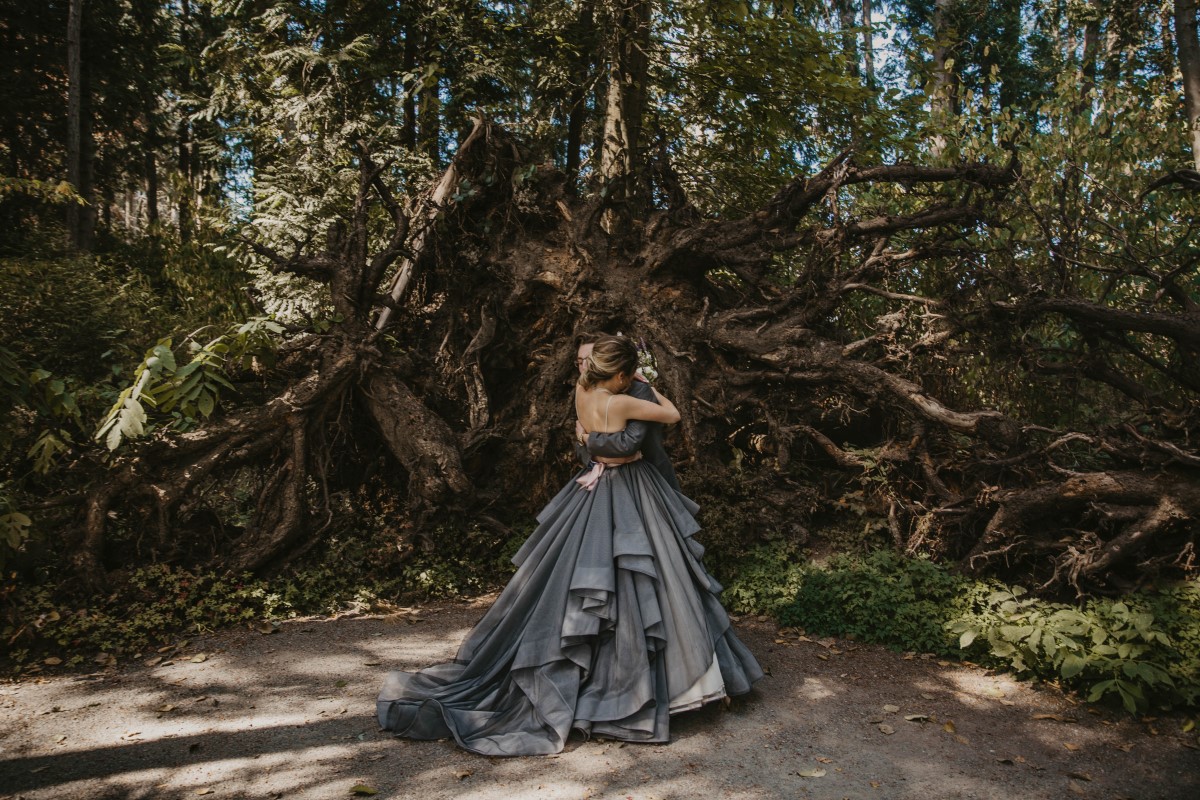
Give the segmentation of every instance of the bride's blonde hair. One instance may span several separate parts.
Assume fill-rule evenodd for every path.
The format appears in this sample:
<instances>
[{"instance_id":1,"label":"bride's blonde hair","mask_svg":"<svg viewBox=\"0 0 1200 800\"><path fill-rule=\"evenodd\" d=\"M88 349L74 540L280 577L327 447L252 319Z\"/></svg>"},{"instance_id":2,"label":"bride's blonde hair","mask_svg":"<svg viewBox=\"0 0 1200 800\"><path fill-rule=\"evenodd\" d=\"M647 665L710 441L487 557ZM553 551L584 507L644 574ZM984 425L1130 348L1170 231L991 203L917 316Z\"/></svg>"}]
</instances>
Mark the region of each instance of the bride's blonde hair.
<instances>
[{"instance_id":1,"label":"bride's blonde hair","mask_svg":"<svg viewBox=\"0 0 1200 800\"><path fill-rule=\"evenodd\" d=\"M578 381L583 388L591 389L599 382L623 373L631 375L636 371L638 364L638 351L632 340L623 336L604 336L595 341L591 354L586 360L586 367Z\"/></svg>"}]
</instances>

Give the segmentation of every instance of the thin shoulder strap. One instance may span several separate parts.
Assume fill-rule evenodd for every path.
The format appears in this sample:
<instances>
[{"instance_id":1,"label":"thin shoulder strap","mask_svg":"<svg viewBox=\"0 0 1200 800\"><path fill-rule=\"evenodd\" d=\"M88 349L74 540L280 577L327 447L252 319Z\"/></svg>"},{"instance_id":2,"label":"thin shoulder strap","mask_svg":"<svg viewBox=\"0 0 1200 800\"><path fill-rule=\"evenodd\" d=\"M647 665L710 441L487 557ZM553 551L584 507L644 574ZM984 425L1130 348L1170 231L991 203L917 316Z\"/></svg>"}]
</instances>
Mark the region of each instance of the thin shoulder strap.
<instances>
[{"instance_id":1,"label":"thin shoulder strap","mask_svg":"<svg viewBox=\"0 0 1200 800\"><path fill-rule=\"evenodd\" d=\"M608 423L609 419L609 409L612 401L615 396L611 393L606 404L605 417L605 421L604 426L607 432L609 425Z\"/></svg>"}]
</instances>

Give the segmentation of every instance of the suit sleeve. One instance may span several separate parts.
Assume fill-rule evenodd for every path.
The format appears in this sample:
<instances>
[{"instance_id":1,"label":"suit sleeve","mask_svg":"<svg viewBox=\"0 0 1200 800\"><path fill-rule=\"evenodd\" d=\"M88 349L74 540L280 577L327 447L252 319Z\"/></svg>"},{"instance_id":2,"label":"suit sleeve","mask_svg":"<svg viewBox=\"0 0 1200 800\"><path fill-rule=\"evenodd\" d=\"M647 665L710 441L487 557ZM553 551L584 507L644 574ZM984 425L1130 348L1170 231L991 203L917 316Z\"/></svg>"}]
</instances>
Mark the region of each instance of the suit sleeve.
<instances>
[{"instance_id":1,"label":"suit sleeve","mask_svg":"<svg viewBox=\"0 0 1200 800\"><path fill-rule=\"evenodd\" d=\"M591 463L591 458L587 446L579 443L575 440L574 447L575 453L578 459L585 468Z\"/></svg>"},{"instance_id":2,"label":"suit sleeve","mask_svg":"<svg viewBox=\"0 0 1200 800\"><path fill-rule=\"evenodd\" d=\"M589 435L587 450L594 455L615 458L628 456L640 450L652 423L641 420L628 420L625 429L610 433L593 432ZM636 380L627 393L635 397L657 403L650 385Z\"/></svg>"}]
</instances>

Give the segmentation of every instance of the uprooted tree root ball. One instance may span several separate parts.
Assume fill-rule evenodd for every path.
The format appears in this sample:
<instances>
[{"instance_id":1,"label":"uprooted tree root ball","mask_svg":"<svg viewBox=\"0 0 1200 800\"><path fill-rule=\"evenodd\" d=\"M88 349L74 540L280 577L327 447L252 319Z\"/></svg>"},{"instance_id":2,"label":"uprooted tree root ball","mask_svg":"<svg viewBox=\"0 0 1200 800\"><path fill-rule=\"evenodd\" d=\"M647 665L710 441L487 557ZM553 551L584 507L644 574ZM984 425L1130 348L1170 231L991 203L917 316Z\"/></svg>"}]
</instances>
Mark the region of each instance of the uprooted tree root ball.
<instances>
[{"instance_id":1,"label":"uprooted tree root ball","mask_svg":"<svg viewBox=\"0 0 1200 800\"><path fill-rule=\"evenodd\" d=\"M628 183L641 189L576 198L563 172L530 164L519 140L497 125L479 121L441 180L413 209L404 209L388 189L387 168L360 147L358 191L351 215L288 255L254 241L250 244L278 270L327 283L336 322L287 339L268 378L274 395L250 408L234 408L191 433L156 435L117 458L81 499L81 534L73 555L78 574L94 587L107 581L106 534L113 512L165 533L206 483L254 463L262 471L248 524L230 531L211 556L230 570L263 570L310 546L330 526L329 473L356 456L345 430L373 431L406 493L399 551L430 538L431 520L475 519L502 530L545 499L569 467L573 338L581 331L622 331L642 338L652 352L662 385L679 403L683 418L671 445L690 486L720 486L756 474L764 516L780 526L805 522L815 509L790 509L789 492L819 482L828 502L857 503L899 549L961 559L969 570L1021 571L1049 591L1104 592L1191 571L1200 509L1196 356L1200 348L1200 318L1166 277L1157 310L1136 314L1035 284L969 234L1002 224L1004 203L1021 188L1019 163L948 166L860 165L846 152L815 175L795 178L759 210L734 220L705 219L687 200L662 152ZM1054 368L1126 399L1148 391L1104 356L1103 343L1135 350L1146 336L1179 367L1156 372L1160 385L1126 424L1076 430L998 411L952 385L952 374L968 363L998 382L1029 358L1019 333L1052 318L1102 332L1091 359ZM907 213L874 214L870 204L837 202L851 188L905 188ZM958 262L963 272L935 297L901 289L924 264ZM390 227L381 250L369 251L382 219Z\"/></svg>"}]
</instances>

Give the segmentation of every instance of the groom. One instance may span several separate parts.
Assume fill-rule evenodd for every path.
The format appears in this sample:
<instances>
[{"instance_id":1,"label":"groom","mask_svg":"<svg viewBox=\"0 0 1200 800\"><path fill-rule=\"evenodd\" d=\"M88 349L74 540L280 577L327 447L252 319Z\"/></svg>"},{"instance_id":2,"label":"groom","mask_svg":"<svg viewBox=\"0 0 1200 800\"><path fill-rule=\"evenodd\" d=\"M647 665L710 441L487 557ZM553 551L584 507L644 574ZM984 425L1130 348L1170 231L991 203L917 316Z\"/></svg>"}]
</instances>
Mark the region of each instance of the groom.
<instances>
[{"instance_id":1,"label":"groom","mask_svg":"<svg viewBox=\"0 0 1200 800\"><path fill-rule=\"evenodd\" d=\"M590 433L591 454L609 457L621 457L640 449L644 459L654 466L675 490L682 491L677 477L663 444L663 425L659 423L630 419L624 430L611 433ZM627 393L633 397L657 403L650 385L638 371ZM581 375L586 370L586 361L592 350L596 336L584 336L577 349L576 365ZM581 423L576 420L576 452L585 466L590 463L589 448L580 440L584 433Z\"/></svg>"}]
</instances>

